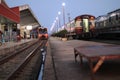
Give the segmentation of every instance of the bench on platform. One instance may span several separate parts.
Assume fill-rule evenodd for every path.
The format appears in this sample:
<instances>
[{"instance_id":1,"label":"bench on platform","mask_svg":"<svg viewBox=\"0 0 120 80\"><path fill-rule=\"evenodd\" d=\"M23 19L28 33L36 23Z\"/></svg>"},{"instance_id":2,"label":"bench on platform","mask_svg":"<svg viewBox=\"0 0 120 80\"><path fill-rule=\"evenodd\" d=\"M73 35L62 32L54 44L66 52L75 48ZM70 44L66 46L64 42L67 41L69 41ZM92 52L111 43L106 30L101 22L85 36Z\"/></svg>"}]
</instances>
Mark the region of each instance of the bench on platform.
<instances>
[{"instance_id":1,"label":"bench on platform","mask_svg":"<svg viewBox=\"0 0 120 80\"><path fill-rule=\"evenodd\" d=\"M104 62L106 60L116 59L120 59L120 45L91 45L87 46L82 46L74 48L74 52L75 60L76 61L78 60L76 59L79 54L80 61L82 65L83 61L83 58L86 58L88 61L90 68L91 72L91 76L92 80L94 80L94 75L100 67ZM94 61L98 61L97 62L94 66L93 64Z\"/></svg>"}]
</instances>

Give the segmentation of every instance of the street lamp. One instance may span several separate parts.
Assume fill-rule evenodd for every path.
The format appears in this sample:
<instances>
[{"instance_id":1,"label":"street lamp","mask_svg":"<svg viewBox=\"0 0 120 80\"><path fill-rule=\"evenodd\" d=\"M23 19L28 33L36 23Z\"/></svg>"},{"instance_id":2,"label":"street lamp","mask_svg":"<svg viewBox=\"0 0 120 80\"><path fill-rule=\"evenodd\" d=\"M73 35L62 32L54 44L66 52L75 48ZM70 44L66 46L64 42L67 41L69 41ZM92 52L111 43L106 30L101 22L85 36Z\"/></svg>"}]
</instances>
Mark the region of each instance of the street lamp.
<instances>
[{"instance_id":1,"label":"street lamp","mask_svg":"<svg viewBox=\"0 0 120 80\"><path fill-rule=\"evenodd\" d=\"M68 20L70 27L69 25L70 31L70 35L71 33L71 24L70 17L70 13L66 14L68 15Z\"/></svg>"},{"instance_id":2,"label":"street lamp","mask_svg":"<svg viewBox=\"0 0 120 80\"><path fill-rule=\"evenodd\" d=\"M58 32L58 17L56 17L56 32Z\"/></svg>"},{"instance_id":3,"label":"street lamp","mask_svg":"<svg viewBox=\"0 0 120 80\"><path fill-rule=\"evenodd\" d=\"M50 29L51 32L55 32L55 28L56 20L55 20L52 25Z\"/></svg>"},{"instance_id":4,"label":"street lamp","mask_svg":"<svg viewBox=\"0 0 120 80\"><path fill-rule=\"evenodd\" d=\"M64 6L65 8L65 3L63 1L62 5L63 17L64 28L65 30L65 11Z\"/></svg>"},{"instance_id":5,"label":"street lamp","mask_svg":"<svg viewBox=\"0 0 120 80\"><path fill-rule=\"evenodd\" d=\"M56 33L56 22L58 21L54 20L54 27L55 25L54 29Z\"/></svg>"},{"instance_id":6,"label":"street lamp","mask_svg":"<svg viewBox=\"0 0 120 80\"><path fill-rule=\"evenodd\" d=\"M59 10L58 15L59 25L59 29L61 27L60 18L60 16L61 12Z\"/></svg>"},{"instance_id":7,"label":"street lamp","mask_svg":"<svg viewBox=\"0 0 120 80\"><path fill-rule=\"evenodd\" d=\"M70 17L70 13L68 13L68 15L69 27L70 31L69 29L70 34L69 38L72 39L71 30L71 22Z\"/></svg>"}]
</instances>

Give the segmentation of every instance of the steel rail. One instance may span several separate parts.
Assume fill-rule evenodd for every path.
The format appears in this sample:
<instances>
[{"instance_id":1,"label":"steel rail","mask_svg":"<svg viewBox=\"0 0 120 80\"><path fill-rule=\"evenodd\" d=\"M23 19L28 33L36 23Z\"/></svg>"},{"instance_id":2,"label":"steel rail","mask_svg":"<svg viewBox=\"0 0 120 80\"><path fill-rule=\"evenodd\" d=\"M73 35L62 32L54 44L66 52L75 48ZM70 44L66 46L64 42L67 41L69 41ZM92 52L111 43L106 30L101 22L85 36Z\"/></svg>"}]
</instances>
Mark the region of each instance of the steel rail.
<instances>
[{"instance_id":1,"label":"steel rail","mask_svg":"<svg viewBox=\"0 0 120 80\"><path fill-rule=\"evenodd\" d=\"M5 63L9 60L14 57L18 54L22 52L30 47L38 42L40 41L38 41L33 43L27 47L24 48L19 51L9 55L10 56L3 57L5 58L0 59L0 65Z\"/></svg>"},{"instance_id":2,"label":"steel rail","mask_svg":"<svg viewBox=\"0 0 120 80\"><path fill-rule=\"evenodd\" d=\"M40 45L39 45L31 52L30 53L22 62L10 75L5 79L8 80L13 80L15 75L19 72L25 67L28 62L29 64L29 62L36 53L37 49L40 49L38 48L43 47L41 46L45 44L45 43L41 41Z\"/></svg>"}]
</instances>

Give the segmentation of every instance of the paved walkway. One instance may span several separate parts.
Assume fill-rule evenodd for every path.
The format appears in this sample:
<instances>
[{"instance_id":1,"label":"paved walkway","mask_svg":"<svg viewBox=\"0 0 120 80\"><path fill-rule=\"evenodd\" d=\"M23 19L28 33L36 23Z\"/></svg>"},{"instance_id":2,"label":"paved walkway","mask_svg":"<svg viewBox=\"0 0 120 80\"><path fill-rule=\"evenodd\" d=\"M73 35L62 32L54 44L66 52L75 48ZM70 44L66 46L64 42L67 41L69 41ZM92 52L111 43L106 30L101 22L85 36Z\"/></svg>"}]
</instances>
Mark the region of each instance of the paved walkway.
<instances>
[{"instance_id":1,"label":"paved walkway","mask_svg":"<svg viewBox=\"0 0 120 80\"><path fill-rule=\"evenodd\" d=\"M80 65L79 63L75 63L74 58L74 56L73 47L66 43L66 42L58 40L59 39L53 38L51 37L49 41L50 42L50 46L47 47L51 47L50 48L47 54L46 58L44 74L43 80L90 80L90 75L89 73L85 73L87 74L85 75L81 73Z\"/></svg>"},{"instance_id":2,"label":"paved walkway","mask_svg":"<svg viewBox=\"0 0 120 80\"><path fill-rule=\"evenodd\" d=\"M88 65L88 61L84 59L84 64L81 66L78 58L78 62L75 62L74 57L74 50L73 52L74 47L82 45L88 45L95 44L93 45L98 44L103 45L102 43L98 43L92 42L91 43L88 41L73 40L69 41L62 41L56 38L50 37L49 42L46 58L45 65L43 80L91 80L90 70ZM120 66L119 62L109 61L111 62L105 62L101 70L100 70L95 74L96 80L120 80L120 72L119 68Z\"/></svg>"}]
</instances>

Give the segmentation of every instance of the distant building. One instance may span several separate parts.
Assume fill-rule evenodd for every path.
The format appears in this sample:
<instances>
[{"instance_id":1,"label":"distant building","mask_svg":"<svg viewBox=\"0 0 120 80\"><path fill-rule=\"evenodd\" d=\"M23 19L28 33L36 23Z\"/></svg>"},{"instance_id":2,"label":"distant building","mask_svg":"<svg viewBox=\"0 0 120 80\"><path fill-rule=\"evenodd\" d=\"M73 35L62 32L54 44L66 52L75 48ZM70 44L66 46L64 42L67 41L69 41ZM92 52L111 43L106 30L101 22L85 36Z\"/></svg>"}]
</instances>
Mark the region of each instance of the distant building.
<instances>
[{"instance_id":1,"label":"distant building","mask_svg":"<svg viewBox=\"0 0 120 80\"><path fill-rule=\"evenodd\" d=\"M17 25L18 27L17 23L18 25L20 21L20 14L19 7L17 7L9 8L6 3L5 0L0 0L0 30L1 30L3 34L2 37L3 35L2 40L5 41L11 41L16 40L17 37L16 37L18 33L17 31L19 31Z\"/></svg>"},{"instance_id":2,"label":"distant building","mask_svg":"<svg viewBox=\"0 0 120 80\"><path fill-rule=\"evenodd\" d=\"M19 6L20 14L20 33L22 34L20 34L22 38L25 38L25 34L23 33L26 33L26 38L30 38L32 34L33 36L34 34L34 37L37 35L35 31L36 27L40 26L41 28L41 26L36 17L33 13L30 7L28 6L30 5L25 4L27 5L23 5Z\"/></svg>"}]
</instances>

